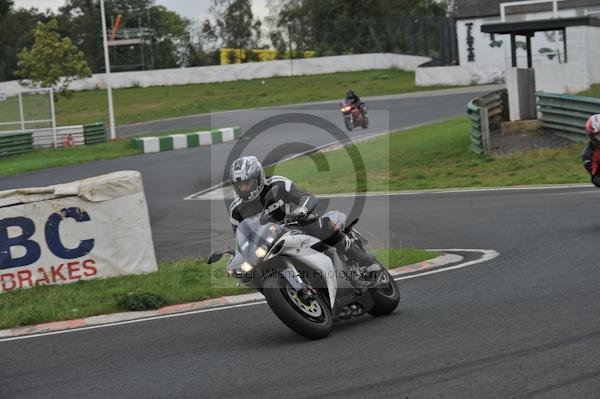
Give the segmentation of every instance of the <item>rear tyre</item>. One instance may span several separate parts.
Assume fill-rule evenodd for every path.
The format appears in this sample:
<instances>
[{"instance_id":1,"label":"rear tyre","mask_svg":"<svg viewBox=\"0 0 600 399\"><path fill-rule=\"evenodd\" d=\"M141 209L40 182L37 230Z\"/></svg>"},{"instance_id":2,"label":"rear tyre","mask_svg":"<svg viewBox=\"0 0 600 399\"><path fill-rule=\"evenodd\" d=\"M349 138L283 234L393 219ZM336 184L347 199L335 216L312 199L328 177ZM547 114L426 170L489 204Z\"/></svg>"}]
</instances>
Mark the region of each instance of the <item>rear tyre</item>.
<instances>
[{"instance_id":1,"label":"rear tyre","mask_svg":"<svg viewBox=\"0 0 600 399\"><path fill-rule=\"evenodd\" d=\"M367 113L363 114L363 118L361 122L361 126L363 129L367 129L369 125L369 118Z\"/></svg>"},{"instance_id":2,"label":"rear tyre","mask_svg":"<svg viewBox=\"0 0 600 399\"><path fill-rule=\"evenodd\" d=\"M281 275L266 277L263 286L263 292L268 304L272 310L282 322L292 330L300 335L313 340L324 338L329 335L332 328L333 321L330 308L320 292L307 304L302 302L298 297L287 281Z\"/></svg>"},{"instance_id":3,"label":"rear tyre","mask_svg":"<svg viewBox=\"0 0 600 399\"><path fill-rule=\"evenodd\" d=\"M400 300L400 290L387 269L383 268L381 273L383 274L381 284L376 288L371 288L369 289L374 305L372 309L368 313L374 316L383 316L392 313L398 305Z\"/></svg>"}]
</instances>

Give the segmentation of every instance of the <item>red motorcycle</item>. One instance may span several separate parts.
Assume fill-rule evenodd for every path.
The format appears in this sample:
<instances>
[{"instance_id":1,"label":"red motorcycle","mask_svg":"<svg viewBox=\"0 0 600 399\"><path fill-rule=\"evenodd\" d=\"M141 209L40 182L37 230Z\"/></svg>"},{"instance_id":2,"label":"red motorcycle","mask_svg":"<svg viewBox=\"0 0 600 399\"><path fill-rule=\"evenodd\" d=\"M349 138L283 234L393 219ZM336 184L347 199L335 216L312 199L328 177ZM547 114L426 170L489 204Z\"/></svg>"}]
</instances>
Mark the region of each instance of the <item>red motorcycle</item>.
<instances>
[{"instance_id":1,"label":"red motorcycle","mask_svg":"<svg viewBox=\"0 0 600 399\"><path fill-rule=\"evenodd\" d=\"M348 131L352 130L356 127L360 126L364 129L368 128L369 122L367 111L367 107L365 103L362 112L359 107L350 100L345 99L340 105L340 111L343 113L345 125Z\"/></svg>"}]
</instances>

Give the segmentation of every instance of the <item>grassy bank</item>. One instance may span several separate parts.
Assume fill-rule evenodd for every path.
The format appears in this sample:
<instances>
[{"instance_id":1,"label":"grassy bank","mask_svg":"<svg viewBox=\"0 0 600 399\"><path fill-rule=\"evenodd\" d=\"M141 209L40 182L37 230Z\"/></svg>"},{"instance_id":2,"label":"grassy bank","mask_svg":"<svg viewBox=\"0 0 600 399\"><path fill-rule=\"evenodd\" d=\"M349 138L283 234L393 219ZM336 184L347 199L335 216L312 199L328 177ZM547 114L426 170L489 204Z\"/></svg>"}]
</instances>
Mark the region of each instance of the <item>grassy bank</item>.
<instances>
[{"instance_id":1,"label":"grassy bank","mask_svg":"<svg viewBox=\"0 0 600 399\"><path fill-rule=\"evenodd\" d=\"M566 148L533 150L502 157L486 157L477 155L470 150L469 134L470 128L466 117L459 117L443 122L409 130L396 132L390 135L361 143L356 146L365 165L367 184L358 186L359 191L374 191L451 188L462 187L481 187L589 182L589 177L581 165L582 144L575 144ZM353 192L357 187L353 164L346 151L342 149L326 153L330 171L319 171L312 158L303 157L277 165L270 173L286 175L307 190L318 193Z\"/></svg>"},{"instance_id":2,"label":"grassy bank","mask_svg":"<svg viewBox=\"0 0 600 399\"><path fill-rule=\"evenodd\" d=\"M415 86L415 73L396 69L390 69L291 77L282 77L230 82L174 86L118 89L113 91L116 121L117 125L218 111L270 106L325 100L339 99L344 96L347 88L351 87L361 96L383 95L435 89L440 87L427 87L423 88ZM103 121L107 122L107 96L104 90L75 92L71 99L62 99L58 102L56 112L59 125L68 125Z\"/></svg>"},{"instance_id":3,"label":"grassy bank","mask_svg":"<svg viewBox=\"0 0 600 399\"><path fill-rule=\"evenodd\" d=\"M33 171L55 167L74 165L90 161L119 158L121 157L139 154L138 150L131 148L130 140L117 140L119 141L89 146L67 148L49 149L42 149L23 154L0 158L0 177L8 176L26 172Z\"/></svg>"},{"instance_id":4,"label":"grassy bank","mask_svg":"<svg viewBox=\"0 0 600 399\"><path fill-rule=\"evenodd\" d=\"M228 278L224 271L226 262L224 259L211 266L196 260L191 260L165 263L160 265L158 272L145 275L118 277L100 280L84 281L62 286L45 286L0 294L0 329L3 329L52 321L74 319L129 310L132 305L132 298L148 298L152 304L160 306L170 305L247 292L247 288L235 287L236 280ZM383 264L396 267L415 263L438 256L440 254L413 249L374 250L374 252ZM145 305L147 308L158 307ZM137 295L127 295L132 292Z\"/></svg>"}]
</instances>

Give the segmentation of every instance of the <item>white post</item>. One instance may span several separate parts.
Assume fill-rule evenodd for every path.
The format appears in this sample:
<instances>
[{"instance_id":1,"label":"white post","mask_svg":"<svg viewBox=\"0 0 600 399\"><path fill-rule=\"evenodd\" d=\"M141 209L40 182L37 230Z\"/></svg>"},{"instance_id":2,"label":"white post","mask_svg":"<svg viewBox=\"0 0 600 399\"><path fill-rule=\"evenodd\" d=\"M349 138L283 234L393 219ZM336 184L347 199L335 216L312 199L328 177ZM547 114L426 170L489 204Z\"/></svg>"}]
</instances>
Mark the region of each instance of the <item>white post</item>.
<instances>
[{"instance_id":1,"label":"white post","mask_svg":"<svg viewBox=\"0 0 600 399\"><path fill-rule=\"evenodd\" d=\"M53 89L51 88L49 89L50 93L50 103L51 109L52 123L52 127L53 137L54 147L56 148L58 147L57 138L56 124L55 111L54 98Z\"/></svg>"},{"instance_id":2,"label":"white post","mask_svg":"<svg viewBox=\"0 0 600 399\"><path fill-rule=\"evenodd\" d=\"M18 94L19 99L20 117L21 126L21 130L25 130L24 114L23 105L22 93L20 90Z\"/></svg>"},{"instance_id":3,"label":"white post","mask_svg":"<svg viewBox=\"0 0 600 399\"><path fill-rule=\"evenodd\" d=\"M558 11L557 0L553 0L553 17L554 19L558 18Z\"/></svg>"},{"instance_id":4,"label":"white post","mask_svg":"<svg viewBox=\"0 0 600 399\"><path fill-rule=\"evenodd\" d=\"M112 92L110 80L110 65L108 48L106 27L105 23L106 19L105 17L104 0L100 0L101 9L102 27L103 41L105 64L105 76L107 88L108 99L109 113L110 135L110 139L116 139L114 116Z\"/></svg>"}]
</instances>

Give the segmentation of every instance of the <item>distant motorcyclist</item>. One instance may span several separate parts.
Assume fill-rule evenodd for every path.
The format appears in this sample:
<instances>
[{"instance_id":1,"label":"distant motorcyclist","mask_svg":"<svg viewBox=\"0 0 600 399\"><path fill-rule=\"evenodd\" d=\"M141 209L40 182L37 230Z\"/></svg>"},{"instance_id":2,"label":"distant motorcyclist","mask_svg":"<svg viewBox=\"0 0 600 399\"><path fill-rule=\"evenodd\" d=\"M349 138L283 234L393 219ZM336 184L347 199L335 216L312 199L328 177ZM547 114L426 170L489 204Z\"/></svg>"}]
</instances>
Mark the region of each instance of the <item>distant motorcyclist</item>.
<instances>
[{"instance_id":1,"label":"distant motorcyclist","mask_svg":"<svg viewBox=\"0 0 600 399\"><path fill-rule=\"evenodd\" d=\"M280 198L284 204L284 211L286 220L295 220L299 222L308 217L316 208L318 201L316 197L299 189L292 181L282 176L265 176L264 169L256 157L252 156L245 156L234 160L230 170L230 179L236 195L229 208L230 219L234 232L241 221L262 212L264 208L266 195L272 187L278 186ZM333 246L339 251L362 266L370 266L375 263L375 259L335 227L333 222L329 218L325 217L301 227L306 233L319 239L329 246Z\"/></svg>"},{"instance_id":2,"label":"distant motorcyclist","mask_svg":"<svg viewBox=\"0 0 600 399\"><path fill-rule=\"evenodd\" d=\"M348 100L352 102L352 104L356 105L361 111L364 115L364 103L360 101L360 97L351 89L348 89L346 93L346 100Z\"/></svg>"},{"instance_id":3,"label":"distant motorcyclist","mask_svg":"<svg viewBox=\"0 0 600 399\"><path fill-rule=\"evenodd\" d=\"M592 183L597 187L600 188L600 114L595 114L590 117L586 123L585 128L588 135L589 141L582 156L583 165L590 175Z\"/></svg>"}]
</instances>

